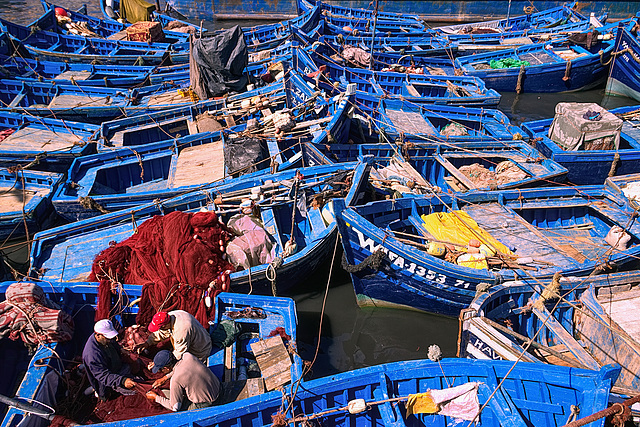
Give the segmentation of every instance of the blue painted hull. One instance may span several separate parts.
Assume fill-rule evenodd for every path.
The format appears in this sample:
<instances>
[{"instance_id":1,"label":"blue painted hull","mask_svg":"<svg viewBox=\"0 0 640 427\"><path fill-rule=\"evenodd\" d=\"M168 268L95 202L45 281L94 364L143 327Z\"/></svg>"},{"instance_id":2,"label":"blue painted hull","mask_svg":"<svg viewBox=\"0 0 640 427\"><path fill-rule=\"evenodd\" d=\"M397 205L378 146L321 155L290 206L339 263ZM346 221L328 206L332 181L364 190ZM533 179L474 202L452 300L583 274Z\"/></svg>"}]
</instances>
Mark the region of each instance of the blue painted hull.
<instances>
[{"instance_id":1,"label":"blue painted hull","mask_svg":"<svg viewBox=\"0 0 640 427\"><path fill-rule=\"evenodd\" d=\"M636 173L640 172L640 133L635 127L636 120L630 120L623 126L619 150L591 150L565 151L547 136L553 118L525 123L522 127L530 138L536 138L536 148L546 157L552 159L568 169L567 181L580 185L598 185L603 184L612 171L612 165L614 165L614 176ZM637 110L636 106L618 108L610 111L619 114ZM615 160L617 155L620 160Z\"/></svg>"},{"instance_id":2,"label":"blue painted hull","mask_svg":"<svg viewBox=\"0 0 640 427\"><path fill-rule=\"evenodd\" d=\"M612 260L618 256L617 266L627 270L637 268L636 253L640 253L640 246L635 245L624 251L611 254L600 243L616 221L623 228L629 223L629 207L623 198L601 187L575 187L513 190L456 195L424 196L376 202L347 209L335 208L347 263L357 266L376 251L382 251L383 256L380 268L359 267L351 275L359 305L395 307L455 316L470 303L476 293L476 287L482 283L493 285L523 277L546 278L558 272L564 275L586 276L599 266L601 257ZM534 266L525 271L517 266L495 270L467 268L428 254L403 238L393 234L396 229L402 235L414 236L416 244L425 245L428 239L421 237L420 215L450 210L445 204L467 211L474 220L502 243L515 249L515 254L525 262L530 262L529 255L535 259ZM579 223L589 216L604 217L609 218L596 226L598 237L581 236L594 241L575 252L556 249L565 242L575 245L573 233L558 224ZM577 206L592 206L601 212L588 212ZM597 247L605 252L599 255L591 252Z\"/></svg>"},{"instance_id":3,"label":"blue painted hull","mask_svg":"<svg viewBox=\"0 0 640 427\"><path fill-rule=\"evenodd\" d=\"M479 405L487 404L476 425L486 427L535 425L541 427L559 427L565 424L571 405L580 405L580 418L606 408L609 390L619 371L615 366L593 371L562 367L542 367L532 364L520 363L507 374L513 363L501 361L481 361L454 359L444 359L438 363L427 360L416 360L379 365L288 386L281 392L275 391L222 406L128 421L118 425L128 427L141 424L170 425L196 424L205 427L241 425L248 427L257 427L272 424L272 415L282 416L290 426L308 418L317 424L340 427L397 427L404 426L427 427L449 427L469 423L458 418L436 414L424 414L406 415L405 402L409 395L432 390L439 390L469 382L479 382L478 401ZM350 414L345 408L356 399L362 399L367 406L366 410ZM503 386L495 393L501 378L509 377L507 388ZM596 427L603 426L604 418L591 424ZM282 408L283 397L287 404Z\"/></svg>"},{"instance_id":4,"label":"blue painted hull","mask_svg":"<svg viewBox=\"0 0 640 427\"><path fill-rule=\"evenodd\" d=\"M614 57L611 63L611 69L606 86L605 93L611 95L625 96L640 101L640 62L640 44L637 38L630 33L626 28L618 28L615 44L614 52L622 52Z\"/></svg>"},{"instance_id":5,"label":"blue painted hull","mask_svg":"<svg viewBox=\"0 0 640 427\"><path fill-rule=\"evenodd\" d=\"M22 237L28 234L29 236L51 224L53 212L51 202L51 198L62 178L61 174L23 170L13 173L4 168L0 168L0 239L4 241Z\"/></svg>"},{"instance_id":6,"label":"blue painted hull","mask_svg":"<svg viewBox=\"0 0 640 427\"><path fill-rule=\"evenodd\" d=\"M52 172L66 173L75 157L95 153L95 144L90 140L99 130L98 126L85 123L66 121L56 119L37 117L27 114L21 114L0 111L0 130L5 131L23 132L21 139L15 143L11 143L13 134L0 143L0 167L24 166L33 162L32 169ZM59 141L54 140L59 137Z\"/></svg>"},{"instance_id":7,"label":"blue painted hull","mask_svg":"<svg viewBox=\"0 0 640 427\"><path fill-rule=\"evenodd\" d=\"M326 66L325 71L319 76L319 87L330 93L345 91L348 84L356 84L356 94L398 100L405 100L412 103L469 106L497 106L500 99L500 94L494 90L487 89L481 80L473 77L443 76L409 74L393 72L373 72L365 69L344 67L334 63L330 59L312 55L301 49L296 49L293 56L293 67L303 75L320 71L318 66ZM453 88L464 91L464 95L457 94ZM310 82L314 82L312 78L306 77ZM338 84L338 90L333 84Z\"/></svg>"},{"instance_id":8,"label":"blue painted hull","mask_svg":"<svg viewBox=\"0 0 640 427\"><path fill-rule=\"evenodd\" d=\"M202 207L212 207L211 200L229 195L248 194L253 187L272 186L277 183L292 179L296 171L286 171L272 175L266 174L237 179L221 183L204 191L198 191L157 203L153 203L88 219L45 231L36 235L31 257L32 273L43 279L67 282L85 281L90 272L94 257L109 245L109 241L122 241L131 235L138 224L155 215L161 215L175 210L186 211L196 211ZM333 249L336 226L334 221L325 224L319 210L314 209L305 217L298 212L294 229L294 236L298 246L298 251L284 259L281 267L276 268L277 290L283 291L308 277L310 270L326 260L326 255ZM327 177L337 173L354 170L353 182L346 196L347 203L354 204L361 201L368 171L367 164L348 163L301 169L306 181L318 188ZM273 237L276 243L276 255L280 255L291 232L291 213L290 203L281 203L263 209L262 218L265 228ZM257 292L272 294L271 282L265 277L269 264L263 264L231 274L231 289L235 292L243 292L252 289ZM238 211L225 206L227 216Z\"/></svg>"},{"instance_id":9,"label":"blue painted hull","mask_svg":"<svg viewBox=\"0 0 640 427\"><path fill-rule=\"evenodd\" d=\"M485 0L479 1L466 0L453 2L427 1L391 0L379 2L379 9L384 12L406 14L413 16L418 15L423 19L430 21L463 22L480 21L503 18L509 15L520 15L524 9L531 6L531 2L520 0L510 2L504 1L498 2ZM249 15L273 19L282 19L296 15L296 0L282 0L274 2L255 0L244 2L237 0L232 1L216 0L211 3L202 3L191 0L169 0L167 3L190 19L210 19L214 17L229 19L235 16L244 19ZM636 2L610 1L599 1L590 4L584 9L583 13L595 12L597 16L607 12L611 19L623 19L634 15L640 8L640 4ZM372 10L372 4L366 0L352 0L344 1L330 0L325 3L340 6ZM564 1L546 1L534 4L540 10L564 5Z\"/></svg>"},{"instance_id":10,"label":"blue painted hull","mask_svg":"<svg viewBox=\"0 0 640 427\"><path fill-rule=\"evenodd\" d=\"M74 336L70 342L46 344L39 346L30 361L24 377L17 390L10 390L5 394L26 399L34 399L56 407L56 402L51 402L46 390L48 382L53 370L60 372L67 368L58 362L60 357L66 360L72 360L81 353L86 340L93 331L94 318L97 300L98 283L81 283L69 284L51 282L42 285L45 295L51 300L63 306L74 316L75 326ZM297 318L294 301L288 298L279 298L264 296L221 293L214 298L215 312L212 316L217 324L230 321L251 330L250 339L266 339L273 330L281 328L291 337L290 345L296 349L297 329ZM226 361L232 368L226 371L235 377L236 371L240 363L238 359L249 346L249 338L238 337L228 348L233 359ZM225 373L225 349L214 349L207 362L208 367L223 382ZM121 308L122 312L114 317L125 326L132 325L139 308L136 306ZM11 407L2 420L1 427L13 426L24 418L24 412ZM302 361L294 351L290 370L292 381L302 381ZM130 302L141 296L142 287L134 285L123 285L121 289L122 293ZM232 317L232 314L251 308L262 311L264 318ZM6 360L18 351L9 345L8 338L3 338L0 353ZM0 293L3 294L12 282L0 283ZM39 363L42 359L50 361L49 363ZM13 377L11 387L17 378Z\"/></svg>"},{"instance_id":11,"label":"blue painted hull","mask_svg":"<svg viewBox=\"0 0 640 427\"><path fill-rule=\"evenodd\" d=\"M634 272L597 275L586 278L576 277L560 278L558 293L563 296L562 302L552 298L544 304L556 322L544 322L542 318L546 313L523 309L538 298L543 289L550 287L550 280L540 282L526 279L495 287L477 296L467 309L460 314L461 334L458 347L458 356L474 359L515 360L521 353L523 361L541 364L566 364L570 361L544 356L544 347L564 348L568 350L565 354L572 360L571 366L588 366L593 370L610 363L616 363L622 366L622 372L615 385L619 392L636 395L640 389L640 378L633 362L640 356L640 344L624 332L599 306L610 304L623 298L630 302L640 283L640 273ZM523 343L521 337L530 338L542 348L524 350L528 343ZM506 330L501 328L507 321L512 329ZM606 311L616 310L622 307L615 306ZM520 337L510 335L509 331L517 333ZM588 354L583 353L582 347L587 348ZM594 299L597 294L600 304ZM579 305L580 311L574 308ZM563 337L562 330L567 332Z\"/></svg>"},{"instance_id":12,"label":"blue painted hull","mask_svg":"<svg viewBox=\"0 0 640 427\"><path fill-rule=\"evenodd\" d=\"M583 47L570 44L558 44L530 45L520 48L492 53L461 57L455 60L456 66L464 71L465 75L478 77L484 81L487 87L503 92L547 93L568 92L590 89L601 84L606 80L608 69L607 64L613 49L613 42L594 44L590 51ZM523 71L518 67L495 69L488 68L490 61L508 59L525 60L529 59L530 65L526 65ZM584 55L572 59L568 70L568 61L555 52L571 50L576 54ZM487 69L479 68L486 65Z\"/></svg>"}]
</instances>

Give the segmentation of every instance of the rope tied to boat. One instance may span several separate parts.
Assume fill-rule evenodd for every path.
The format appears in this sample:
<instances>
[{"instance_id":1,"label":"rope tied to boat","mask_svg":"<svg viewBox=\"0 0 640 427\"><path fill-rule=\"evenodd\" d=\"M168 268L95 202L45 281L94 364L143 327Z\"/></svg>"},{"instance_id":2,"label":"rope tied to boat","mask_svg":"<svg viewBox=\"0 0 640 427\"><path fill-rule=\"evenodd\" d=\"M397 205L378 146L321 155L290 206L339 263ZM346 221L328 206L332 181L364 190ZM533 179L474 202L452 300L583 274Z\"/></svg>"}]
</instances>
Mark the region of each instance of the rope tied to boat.
<instances>
[{"instance_id":1,"label":"rope tied to boat","mask_svg":"<svg viewBox=\"0 0 640 427\"><path fill-rule=\"evenodd\" d=\"M516 87L516 93L522 93L523 89L523 87L522 87L525 74L525 63L521 64L518 76Z\"/></svg>"},{"instance_id":2,"label":"rope tied to boat","mask_svg":"<svg viewBox=\"0 0 640 427\"><path fill-rule=\"evenodd\" d=\"M383 249L378 249L368 256L361 262L357 264L350 264L348 261L344 252L343 253L341 264L342 268L349 273L356 273L362 271L367 268L370 268L377 272L381 268L382 261L386 255Z\"/></svg>"},{"instance_id":3,"label":"rope tied to boat","mask_svg":"<svg viewBox=\"0 0 640 427\"><path fill-rule=\"evenodd\" d=\"M571 60L568 60L566 64L565 73L562 79L563 81L567 81L571 79L570 74L572 65Z\"/></svg>"},{"instance_id":4,"label":"rope tied to boat","mask_svg":"<svg viewBox=\"0 0 640 427\"><path fill-rule=\"evenodd\" d=\"M87 210L95 210L105 214L110 212L92 198L88 196L84 197L83 198L82 196L78 198L78 201L83 208Z\"/></svg>"},{"instance_id":5,"label":"rope tied to boat","mask_svg":"<svg viewBox=\"0 0 640 427\"><path fill-rule=\"evenodd\" d=\"M615 176L616 171L619 164L620 158L620 156L618 152L616 152L613 159L610 170L608 174L608 177L612 177Z\"/></svg>"},{"instance_id":6,"label":"rope tied to boat","mask_svg":"<svg viewBox=\"0 0 640 427\"><path fill-rule=\"evenodd\" d=\"M533 305L536 308L540 309L544 308L545 303L550 300L556 300L561 298L559 291L560 289L560 280L562 276L560 272L556 272L553 277L551 283L545 287L539 297Z\"/></svg>"}]
</instances>

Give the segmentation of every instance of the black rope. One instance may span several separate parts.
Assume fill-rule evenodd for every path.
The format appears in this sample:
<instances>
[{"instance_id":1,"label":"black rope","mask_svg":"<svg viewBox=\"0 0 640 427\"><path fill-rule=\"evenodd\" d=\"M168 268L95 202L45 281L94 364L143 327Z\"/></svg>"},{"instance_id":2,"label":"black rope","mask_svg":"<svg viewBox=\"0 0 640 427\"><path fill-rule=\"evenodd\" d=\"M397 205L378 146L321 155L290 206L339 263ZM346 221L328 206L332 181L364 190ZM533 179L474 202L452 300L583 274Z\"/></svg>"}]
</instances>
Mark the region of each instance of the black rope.
<instances>
[{"instance_id":1,"label":"black rope","mask_svg":"<svg viewBox=\"0 0 640 427\"><path fill-rule=\"evenodd\" d=\"M341 264L342 268L349 273L354 273L362 271L366 268L370 268L374 270L374 271L378 271L386 254L382 249L378 249L358 264L349 264L347 260L344 251L343 254Z\"/></svg>"}]
</instances>

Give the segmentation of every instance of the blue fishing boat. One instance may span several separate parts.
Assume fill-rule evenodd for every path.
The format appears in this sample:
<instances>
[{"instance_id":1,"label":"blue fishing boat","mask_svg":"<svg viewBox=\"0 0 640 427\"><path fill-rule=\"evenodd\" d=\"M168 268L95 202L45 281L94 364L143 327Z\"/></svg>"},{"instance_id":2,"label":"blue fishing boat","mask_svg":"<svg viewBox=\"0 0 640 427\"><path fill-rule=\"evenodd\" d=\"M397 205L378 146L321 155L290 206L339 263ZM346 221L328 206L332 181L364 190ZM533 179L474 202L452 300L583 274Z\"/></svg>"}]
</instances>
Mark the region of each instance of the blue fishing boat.
<instances>
[{"instance_id":1,"label":"blue fishing boat","mask_svg":"<svg viewBox=\"0 0 640 427\"><path fill-rule=\"evenodd\" d=\"M29 28L0 19L0 29L7 34L14 49L24 49L34 59L78 62L120 65L168 65L178 63L187 63L189 54L189 43L170 44L166 43L156 43L134 42L60 34L43 30L33 31Z\"/></svg>"},{"instance_id":2,"label":"blue fishing boat","mask_svg":"<svg viewBox=\"0 0 640 427\"><path fill-rule=\"evenodd\" d=\"M60 85L53 82L43 82L4 79L0 81L0 100L4 104L1 110L91 122L100 122L118 117L149 113L154 111L194 104L199 99L189 88L189 80L171 82L139 88L128 89L69 85Z\"/></svg>"},{"instance_id":3,"label":"blue fishing boat","mask_svg":"<svg viewBox=\"0 0 640 427\"><path fill-rule=\"evenodd\" d=\"M336 200L334 206L344 249L346 267L351 274L358 304L404 308L455 316L471 302L477 289L520 278L549 278L555 274L585 276L597 271L606 271L613 262L622 270L637 269L638 229L633 220L633 210L623 197L601 186L509 190L448 195L444 193L374 202L346 209ZM624 229L625 245L615 247L605 242L608 235ZM502 260L493 265L493 256Z\"/></svg>"},{"instance_id":4,"label":"blue fishing boat","mask_svg":"<svg viewBox=\"0 0 640 427\"><path fill-rule=\"evenodd\" d=\"M446 22L455 22L459 23L500 19L520 14L532 14L537 11L561 6L567 2L560 1L545 1L531 5L529 1L477 2L466 0L450 3L443 3L431 0L418 2L407 0L396 0L379 4L379 11L383 18L401 15L417 16L425 21ZM259 1L250 3L230 2L219 0L210 5L201 4L192 0L170 0L166 3L189 19L261 19L287 19L296 14L297 0L285 0L274 3ZM640 8L639 2L625 2L614 0L612 1L596 1L581 9L588 13L592 12L599 16L607 13L612 20L620 20L634 15ZM329 0L322 3L349 9L362 9L367 16L372 16L374 12L372 3L367 0L351 0L345 1Z\"/></svg>"},{"instance_id":5,"label":"blue fishing boat","mask_svg":"<svg viewBox=\"0 0 640 427\"><path fill-rule=\"evenodd\" d=\"M622 371L612 391L628 395L637 395L640 390L640 378L634 362L640 355L640 345L636 326L628 321L638 309L638 286L640 282L640 274L634 271L587 277L560 277L556 280L537 281L526 279L493 287L478 295L460 315L461 333L458 343L458 356L475 359L512 360L596 369L614 362L622 366Z\"/></svg>"},{"instance_id":6,"label":"blue fishing boat","mask_svg":"<svg viewBox=\"0 0 640 427\"><path fill-rule=\"evenodd\" d=\"M237 393L241 391L242 385L251 383L255 390L238 398L254 395L265 388L263 378L269 381L269 373L252 369L250 378L246 378L251 362L255 365L256 354L251 351L251 344L269 339L273 331L280 331L287 336L287 345L295 350L297 320L294 301L288 298L282 298L225 293L220 293L215 298L211 326L207 325L217 343L216 330L226 327L241 332L224 348L215 347L207 362L209 369L231 390L235 384ZM17 366L24 365L27 361L26 372L21 382L15 377L11 385L18 380L19 387L15 393L15 399L21 402L34 400L54 408L55 414L67 419L72 415L64 410L64 398L57 399L47 392L57 374L64 372L68 367L63 360L70 360L79 355L87 339L92 332L97 306L97 283L39 283L46 298L62 307L63 311L73 316L75 328L72 339L64 342L54 342L38 346L32 359L25 357ZM11 406L2 420L2 426L14 425L19 422L37 421L38 416L51 420L54 416L47 417L48 411L35 409L30 413ZM123 305L120 299L119 312L115 318L119 328L127 328L135 323L135 317L139 310L137 305ZM282 370L283 378L288 377L293 384L302 381L302 361L294 351L289 358L290 367ZM140 298L142 287L138 285L119 285L120 297L130 302ZM68 393L78 393L77 399L84 405L96 406L96 401L82 395L83 390L67 389ZM9 348L8 338L2 338L4 359L9 360L19 349ZM4 294L12 282L0 283L0 293ZM77 372L77 365L73 364L70 371ZM246 380L238 380L243 373ZM122 346L130 349L124 340ZM228 397L221 394L220 401ZM126 335L127 329L120 333ZM49 363L40 363L45 359Z\"/></svg>"},{"instance_id":7,"label":"blue fishing boat","mask_svg":"<svg viewBox=\"0 0 640 427\"><path fill-rule=\"evenodd\" d=\"M99 131L99 127L95 125L64 120L40 117L36 117L29 114L20 114L0 111L0 166L5 167L20 166L25 167L29 165L30 169L34 169L54 172L65 173L75 157L95 153L95 144L93 140Z\"/></svg>"},{"instance_id":8,"label":"blue fishing boat","mask_svg":"<svg viewBox=\"0 0 640 427\"><path fill-rule=\"evenodd\" d=\"M232 95L226 98L201 101L180 107L156 111L151 113L118 119L101 123L97 151L101 152L129 146L138 146L208 131L221 129L247 122L251 118L259 119L264 117L260 110L278 111L287 106L284 79L272 84L239 94ZM311 90L303 88L305 92L312 95ZM293 108L293 103L288 105Z\"/></svg>"},{"instance_id":9,"label":"blue fishing boat","mask_svg":"<svg viewBox=\"0 0 640 427\"><path fill-rule=\"evenodd\" d=\"M6 168L0 168L0 238L4 241L11 238L17 238L37 232L52 224L53 214L51 199L58 185L62 179L62 175L57 173L22 170L10 170Z\"/></svg>"},{"instance_id":10,"label":"blue fishing boat","mask_svg":"<svg viewBox=\"0 0 640 427\"><path fill-rule=\"evenodd\" d=\"M343 67L327 58L320 58L301 49L296 49L293 56L293 67L312 81L314 77L319 86L329 93L341 91L345 91L348 84L355 84L356 94L361 93L381 98L402 99L414 103L433 103L443 105L485 106L494 106L498 104L500 97L499 93L491 89L487 89L480 79L469 77L410 74L395 72L375 72L358 68Z\"/></svg>"},{"instance_id":11,"label":"blue fishing boat","mask_svg":"<svg viewBox=\"0 0 640 427\"><path fill-rule=\"evenodd\" d=\"M72 222L107 212L130 208L156 200L172 198L193 190L207 190L221 181L228 180L233 176L254 172L262 174L315 164L314 159L307 159L303 148L306 143L322 144L328 135L342 139L349 129L342 124L349 119L349 104L346 98L322 108L316 110L315 102L299 105L291 111L298 119L292 129L276 134L274 128L268 129L274 118L267 115L253 130L260 138L241 138L245 134L251 134L244 125L239 125L224 132L218 131L201 133L156 143L141 145L127 145L122 148L76 159L69 170L66 181L55 194L53 201L57 213ZM248 154L243 157L242 169L238 170L239 160L231 159L233 152L229 151L228 145L244 146ZM317 117L316 112L321 116L327 116L331 119L308 135L304 135L305 123L311 121L317 125L324 120L311 120ZM235 170L230 170L230 165L234 165Z\"/></svg>"},{"instance_id":12,"label":"blue fishing boat","mask_svg":"<svg viewBox=\"0 0 640 427\"><path fill-rule=\"evenodd\" d=\"M609 391L619 372L619 367L609 366L596 371L573 368L504 361L487 361L456 359L444 359L436 363L429 360L414 360L378 365L287 386L281 391L274 391L227 404L203 409L123 421L117 424L128 427L142 423L157 424L197 424L203 426L241 425L255 427L273 424L273 419L288 424L307 423L312 422L335 426L396 426L413 425L426 427L464 425L475 422L479 426L486 427L535 425L542 427L562 427L568 420L583 418L606 408ZM416 407L426 400L445 400L441 408L424 411ZM595 426L603 426L604 417L591 423ZM580 407L579 415L572 411L571 407ZM102 426L116 426L113 422Z\"/></svg>"},{"instance_id":13,"label":"blue fishing boat","mask_svg":"<svg viewBox=\"0 0 640 427\"><path fill-rule=\"evenodd\" d=\"M605 185L613 190L613 191L623 195L628 199L630 204L635 207L640 209L640 199L637 192L640 185L640 173L634 173L636 174L631 174L609 177L605 181Z\"/></svg>"},{"instance_id":14,"label":"blue fishing boat","mask_svg":"<svg viewBox=\"0 0 640 427\"><path fill-rule=\"evenodd\" d=\"M606 65L613 51L614 45L612 40L595 41L591 46L582 46L570 41L561 41L527 45L513 49L455 58L455 65L464 75L477 77L483 80L487 87L498 91L539 93L546 92L566 92L590 89L606 81L608 69ZM604 36L611 35L605 32Z\"/></svg>"},{"instance_id":15,"label":"blue fishing boat","mask_svg":"<svg viewBox=\"0 0 640 427\"><path fill-rule=\"evenodd\" d=\"M636 173L640 172L640 134L637 128L640 118L637 106L622 107L608 111L595 104L579 103L561 103L556 106L558 120L554 126L554 119L548 119L533 121L523 124L522 127L529 137L536 142L536 148L546 157L554 160L568 169L567 179L572 183L580 185L602 184L607 177ZM583 117L589 110L603 118L599 120L590 120ZM569 134L575 143L566 145ZM568 130L574 126L578 133ZM607 125L599 125L607 121Z\"/></svg>"},{"instance_id":16,"label":"blue fishing boat","mask_svg":"<svg viewBox=\"0 0 640 427\"><path fill-rule=\"evenodd\" d=\"M154 21L160 22L163 28L172 28L176 31L189 31L188 27L194 27L193 23L186 20L177 18L176 16L181 16L180 13L174 10L166 3L164 10L153 10L150 15L151 20ZM120 9L120 2L116 0L111 0L107 1L99 1L100 7L105 20L113 25L122 25L123 21L127 24L127 20L121 16ZM208 32L208 29L201 26L197 27L197 34L201 35Z\"/></svg>"},{"instance_id":17,"label":"blue fishing boat","mask_svg":"<svg viewBox=\"0 0 640 427\"><path fill-rule=\"evenodd\" d=\"M371 126L375 127L377 132L385 134L389 139L419 142L438 142L454 144L462 142L475 141L498 141L527 139L526 134L520 127L512 125L506 115L497 109L487 108L476 108L452 105L430 104L418 104L411 101L372 96L358 92L354 100L357 111L374 123L366 123L367 127Z\"/></svg>"},{"instance_id":18,"label":"blue fishing boat","mask_svg":"<svg viewBox=\"0 0 640 427\"><path fill-rule=\"evenodd\" d=\"M79 11L74 11L58 5L49 3L45 0L40 0L44 10L43 15L31 23L30 27L37 25L40 29L65 34L74 34L92 37L100 37L115 40L127 40L126 25L118 22L102 19L88 15ZM162 33L162 40L157 41L170 44L187 42L189 37L189 32L176 32L163 28ZM192 30L195 37L196 30L194 26ZM57 12L61 12L65 15L61 16Z\"/></svg>"},{"instance_id":19,"label":"blue fishing boat","mask_svg":"<svg viewBox=\"0 0 640 427\"><path fill-rule=\"evenodd\" d=\"M320 8L309 8L298 16L292 15L278 19L280 21L283 19L292 18L285 21L254 26L242 28L249 49L253 51L260 51L273 48L285 42L286 39L290 37L292 28L298 28L305 32L309 31L318 24L321 12ZM116 0L101 0L100 5L104 15L106 18L114 21L120 17L120 1ZM163 27L173 20L188 25L194 25L187 22L179 20L165 14L158 14L156 10L153 16L163 23ZM165 8L170 12L178 12L173 15L180 15L180 13L173 9L168 2ZM259 16L252 14L249 19L259 19ZM231 19L241 19L237 14ZM216 33L215 31L211 31L207 34ZM254 9L253 13L259 12Z\"/></svg>"},{"instance_id":20,"label":"blue fishing boat","mask_svg":"<svg viewBox=\"0 0 640 427\"><path fill-rule=\"evenodd\" d=\"M257 215L269 236L276 257L282 261L281 265L272 262L250 266L230 274L232 292L242 292L251 290L272 293L272 285L281 291L307 278L309 273L324 261L333 248L337 230L328 208L320 209L334 197L344 196L348 205L362 202L369 168L368 164L345 163L336 165L318 166L299 169L305 178L297 178L300 185L300 195L291 189L298 172L290 171L247 177L220 183L207 189L129 209L107 214L51 229L36 235L31 258L32 274L46 279L66 282L86 280L90 273L94 257L109 246L109 242L125 240L133 234L137 226L155 215L162 215L176 210L197 212L200 208L217 211L225 221L240 211L240 203L255 193L256 205L260 211ZM317 208L303 208L303 193L305 198L316 196ZM334 192L330 184L337 180ZM292 248L285 250L291 246L295 243L296 250Z\"/></svg>"},{"instance_id":21,"label":"blue fishing boat","mask_svg":"<svg viewBox=\"0 0 640 427\"><path fill-rule=\"evenodd\" d=\"M611 68L606 85L605 94L612 95L625 96L640 101L640 81L638 77L640 74L640 65L637 60L640 60L640 43L635 35L625 26L621 24L617 30L613 53L611 63ZM635 18L637 23L638 17Z\"/></svg>"},{"instance_id":22,"label":"blue fishing boat","mask_svg":"<svg viewBox=\"0 0 640 427\"><path fill-rule=\"evenodd\" d=\"M469 143L454 147L430 146L426 144L413 146L410 153L403 155L400 147L389 144L363 144L359 146L361 155L374 154L370 180L376 189L391 197L399 195L426 194L442 191L446 193L457 192L498 190L539 186L544 186L564 178L566 169L554 162L542 158L539 153L527 144L520 142L512 142L496 149L489 147L471 148Z\"/></svg>"}]
</instances>

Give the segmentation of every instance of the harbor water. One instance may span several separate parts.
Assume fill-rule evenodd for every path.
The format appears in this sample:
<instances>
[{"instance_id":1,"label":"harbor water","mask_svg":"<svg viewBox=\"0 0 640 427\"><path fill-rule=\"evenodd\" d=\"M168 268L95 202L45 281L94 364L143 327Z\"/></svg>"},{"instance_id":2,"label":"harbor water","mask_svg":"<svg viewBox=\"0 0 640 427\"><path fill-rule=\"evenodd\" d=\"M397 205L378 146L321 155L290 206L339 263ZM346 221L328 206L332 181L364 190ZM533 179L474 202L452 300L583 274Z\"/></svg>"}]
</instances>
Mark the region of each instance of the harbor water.
<instances>
[{"instance_id":1,"label":"harbor water","mask_svg":"<svg viewBox=\"0 0 640 427\"><path fill-rule=\"evenodd\" d=\"M341 253L339 243L331 276L329 280L330 263L326 265L306 283L292 290L290 294L296 301L298 313L298 349L302 358L306 360L315 360L312 373L313 377L394 361L425 358L430 345L437 344L445 357L455 357L458 333L458 319L415 312L380 308L358 308L348 274L340 268ZM604 98L604 89L565 94L552 94L548 95L503 93L499 108L517 125L526 121L552 117L557 102L596 102L608 109L637 103L628 98ZM39 0L0 0L0 17L24 24L31 22L43 13ZM62 5L75 10L83 5L81 0L66 0ZM99 16L101 12L97 1L87 5L88 13ZM228 21L204 24L208 27L227 27L237 23ZM16 261L26 262L26 250L17 256ZM245 21L241 25L249 26L265 23Z\"/></svg>"}]
</instances>

